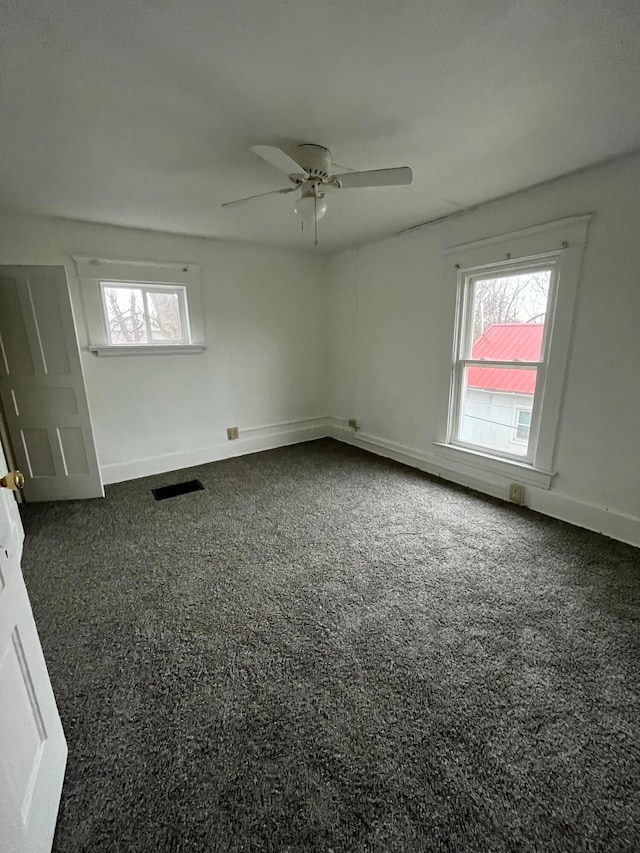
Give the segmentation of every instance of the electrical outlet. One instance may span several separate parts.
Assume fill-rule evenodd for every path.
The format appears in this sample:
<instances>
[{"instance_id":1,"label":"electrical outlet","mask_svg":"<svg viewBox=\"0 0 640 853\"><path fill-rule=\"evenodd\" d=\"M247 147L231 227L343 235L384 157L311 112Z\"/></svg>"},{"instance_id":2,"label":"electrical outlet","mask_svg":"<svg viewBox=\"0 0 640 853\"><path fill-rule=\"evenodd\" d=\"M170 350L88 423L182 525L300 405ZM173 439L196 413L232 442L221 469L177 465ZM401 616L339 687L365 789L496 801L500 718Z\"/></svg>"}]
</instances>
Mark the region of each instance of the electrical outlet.
<instances>
[{"instance_id":1,"label":"electrical outlet","mask_svg":"<svg viewBox=\"0 0 640 853\"><path fill-rule=\"evenodd\" d=\"M227 436L228 440L234 440L239 438L239 431L237 426L227 428Z\"/></svg>"},{"instance_id":2,"label":"electrical outlet","mask_svg":"<svg viewBox=\"0 0 640 853\"><path fill-rule=\"evenodd\" d=\"M353 429L357 431L359 427L357 420L351 417L348 421L348 426Z\"/></svg>"},{"instance_id":3,"label":"electrical outlet","mask_svg":"<svg viewBox=\"0 0 640 853\"><path fill-rule=\"evenodd\" d=\"M509 489L509 500L514 503L522 505L524 504L525 494L525 489L524 485L516 483L511 483Z\"/></svg>"}]
</instances>

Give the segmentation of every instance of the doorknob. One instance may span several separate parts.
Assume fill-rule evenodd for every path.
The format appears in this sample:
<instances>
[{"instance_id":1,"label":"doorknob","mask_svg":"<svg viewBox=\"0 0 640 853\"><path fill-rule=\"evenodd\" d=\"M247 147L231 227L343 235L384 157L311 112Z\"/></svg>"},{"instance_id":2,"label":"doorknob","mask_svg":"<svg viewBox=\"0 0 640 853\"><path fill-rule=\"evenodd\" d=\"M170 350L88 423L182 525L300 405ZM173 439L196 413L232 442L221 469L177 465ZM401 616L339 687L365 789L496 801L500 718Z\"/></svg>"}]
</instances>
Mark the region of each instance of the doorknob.
<instances>
[{"instance_id":1,"label":"doorknob","mask_svg":"<svg viewBox=\"0 0 640 853\"><path fill-rule=\"evenodd\" d=\"M0 486L12 490L23 489L25 482L25 477L20 471L16 470L7 473L4 477L0 478Z\"/></svg>"}]
</instances>

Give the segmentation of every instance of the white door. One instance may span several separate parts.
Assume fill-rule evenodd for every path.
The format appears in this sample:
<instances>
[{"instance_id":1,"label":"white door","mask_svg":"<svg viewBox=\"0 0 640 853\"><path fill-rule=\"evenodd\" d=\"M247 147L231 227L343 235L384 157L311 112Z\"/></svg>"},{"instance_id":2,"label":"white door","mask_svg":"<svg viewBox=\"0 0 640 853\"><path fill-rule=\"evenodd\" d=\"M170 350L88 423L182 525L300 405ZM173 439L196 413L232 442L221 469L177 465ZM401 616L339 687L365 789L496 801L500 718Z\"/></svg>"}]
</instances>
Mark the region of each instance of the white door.
<instances>
[{"instance_id":1,"label":"white door","mask_svg":"<svg viewBox=\"0 0 640 853\"><path fill-rule=\"evenodd\" d=\"M51 849L66 761L67 747L20 567L20 560L24 535L17 505L12 493L0 487L0 848L3 853L48 853ZM0 446L0 478L6 473L5 459Z\"/></svg>"},{"instance_id":2,"label":"white door","mask_svg":"<svg viewBox=\"0 0 640 853\"><path fill-rule=\"evenodd\" d=\"M26 478L24 493L27 501L38 501L98 497L104 496L95 447L65 268L42 266L1 266L0 272L0 393L13 446L19 465Z\"/></svg>"}]
</instances>

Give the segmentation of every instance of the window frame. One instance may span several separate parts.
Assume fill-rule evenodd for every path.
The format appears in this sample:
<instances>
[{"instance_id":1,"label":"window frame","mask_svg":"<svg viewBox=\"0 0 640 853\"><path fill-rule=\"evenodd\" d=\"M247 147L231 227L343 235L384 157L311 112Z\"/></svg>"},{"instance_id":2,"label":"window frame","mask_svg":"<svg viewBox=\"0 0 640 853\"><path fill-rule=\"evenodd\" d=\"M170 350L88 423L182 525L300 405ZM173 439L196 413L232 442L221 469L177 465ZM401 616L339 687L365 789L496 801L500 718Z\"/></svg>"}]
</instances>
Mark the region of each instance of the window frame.
<instances>
[{"instance_id":1,"label":"window frame","mask_svg":"<svg viewBox=\"0 0 640 853\"><path fill-rule=\"evenodd\" d=\"M191 344L191 334L189 321L188 300L187 290L185 285L170 283L154 283L133 281L111 280L99 279L100 290L105 336L107 346L125 346L129 347L152 346L183 346ZM111 339L111 333L109 327L108 309L105 292L107 288L117 288L133 290L140 290L142 294L145 324L147 333L147 342L114 343ZM149 293L175 293L178 297L178 305L182 335L181 340L153 340L150 324L150 317L147 298Z\"/></svg>"},{"instance_id":2,"label":"window frame","mask_svg":"<svg viewBox=\"0 0 640 853\"><path fill-rule=\"evenodd\" d=\"M186 355L203 353L207 348L199 265L189 262L124 260L72 255L77 274L86 323L86 339L81 345L97 356L131 356ZM161 341L150 341L143 343L112 344L108 330L102 283L114 286L136 287L161 290L166 287L172 290L184 288L184 311L183 342ZM184 342L185 334L189 335L188 342Z\"/></svg>"},{"instance_id":3,"label":"window frame","mask_svg":"<svg viewBox=\"0 0 640 853\"><path fill-rule=\"evenodd\" d=\"M497 487L514 481L548 490L553 481L555 453L560 429L560 417L573 331L573 320L583 252L587 241L587 232L592 213L586 213L448 247L444 252L445 283L441 345L440 398L435 439L432 443L435 454L448 469ZM542 401L536 446L533 461L525 461L522 457L508 458L451 443L449 414L453 388L453 373L458 343L456 318L461 294L460 284L467 271L500 266L505 269L524 262L548 261L557 257L557 278L553 316L548 315L544 321L549 324L549 349Z\"/></svg>"},{"instance_id":4,"label":"window frame","mask_svg":"<svg viewBox=\"0 0 640 853\"><path fill-rule=\"evenodd\" d=\"M559 259L561 253L552 253L540 258L523 258L512 261L467 268L459 278L457 295L454 340L454 362L452 376L447 435L447 444L491 456L531 465L535 462L546 380L556 301ZM473 300L473 290L476 281L531 273L537 270L547 270L551 271L540 361L525 362L473 359L465 355L472 352ZM462 428L463 408L462 400L466 369L473 367L494 367L510 369L533 369L537 370L536 389L532 403L532 418L527 453L521 454L464 441L459 436Z\"/></svg>"}]
</instances>

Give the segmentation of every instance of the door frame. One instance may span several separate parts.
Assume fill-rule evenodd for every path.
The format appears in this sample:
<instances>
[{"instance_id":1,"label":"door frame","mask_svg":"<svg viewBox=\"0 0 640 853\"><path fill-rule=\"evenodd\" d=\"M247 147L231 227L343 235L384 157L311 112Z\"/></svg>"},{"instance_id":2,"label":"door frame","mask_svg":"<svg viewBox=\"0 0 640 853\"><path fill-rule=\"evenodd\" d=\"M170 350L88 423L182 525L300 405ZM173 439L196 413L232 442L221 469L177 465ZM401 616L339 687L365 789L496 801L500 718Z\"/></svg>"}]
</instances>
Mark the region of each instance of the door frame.
<instances>
[{"instance_id":1,"label":"door frame","mask_svg":"<svg viewBox=\"0 0 640 853\"><path fill-rule=\"evenodd\" d=\"M7 465L8 470L16 470L17 464L13 443L1 398L0 399L0 445L2 448ZM14 493L16 499L19 504L25 503L25 500L21 490L16 490Z\"/></svg>"}]
</instances>

